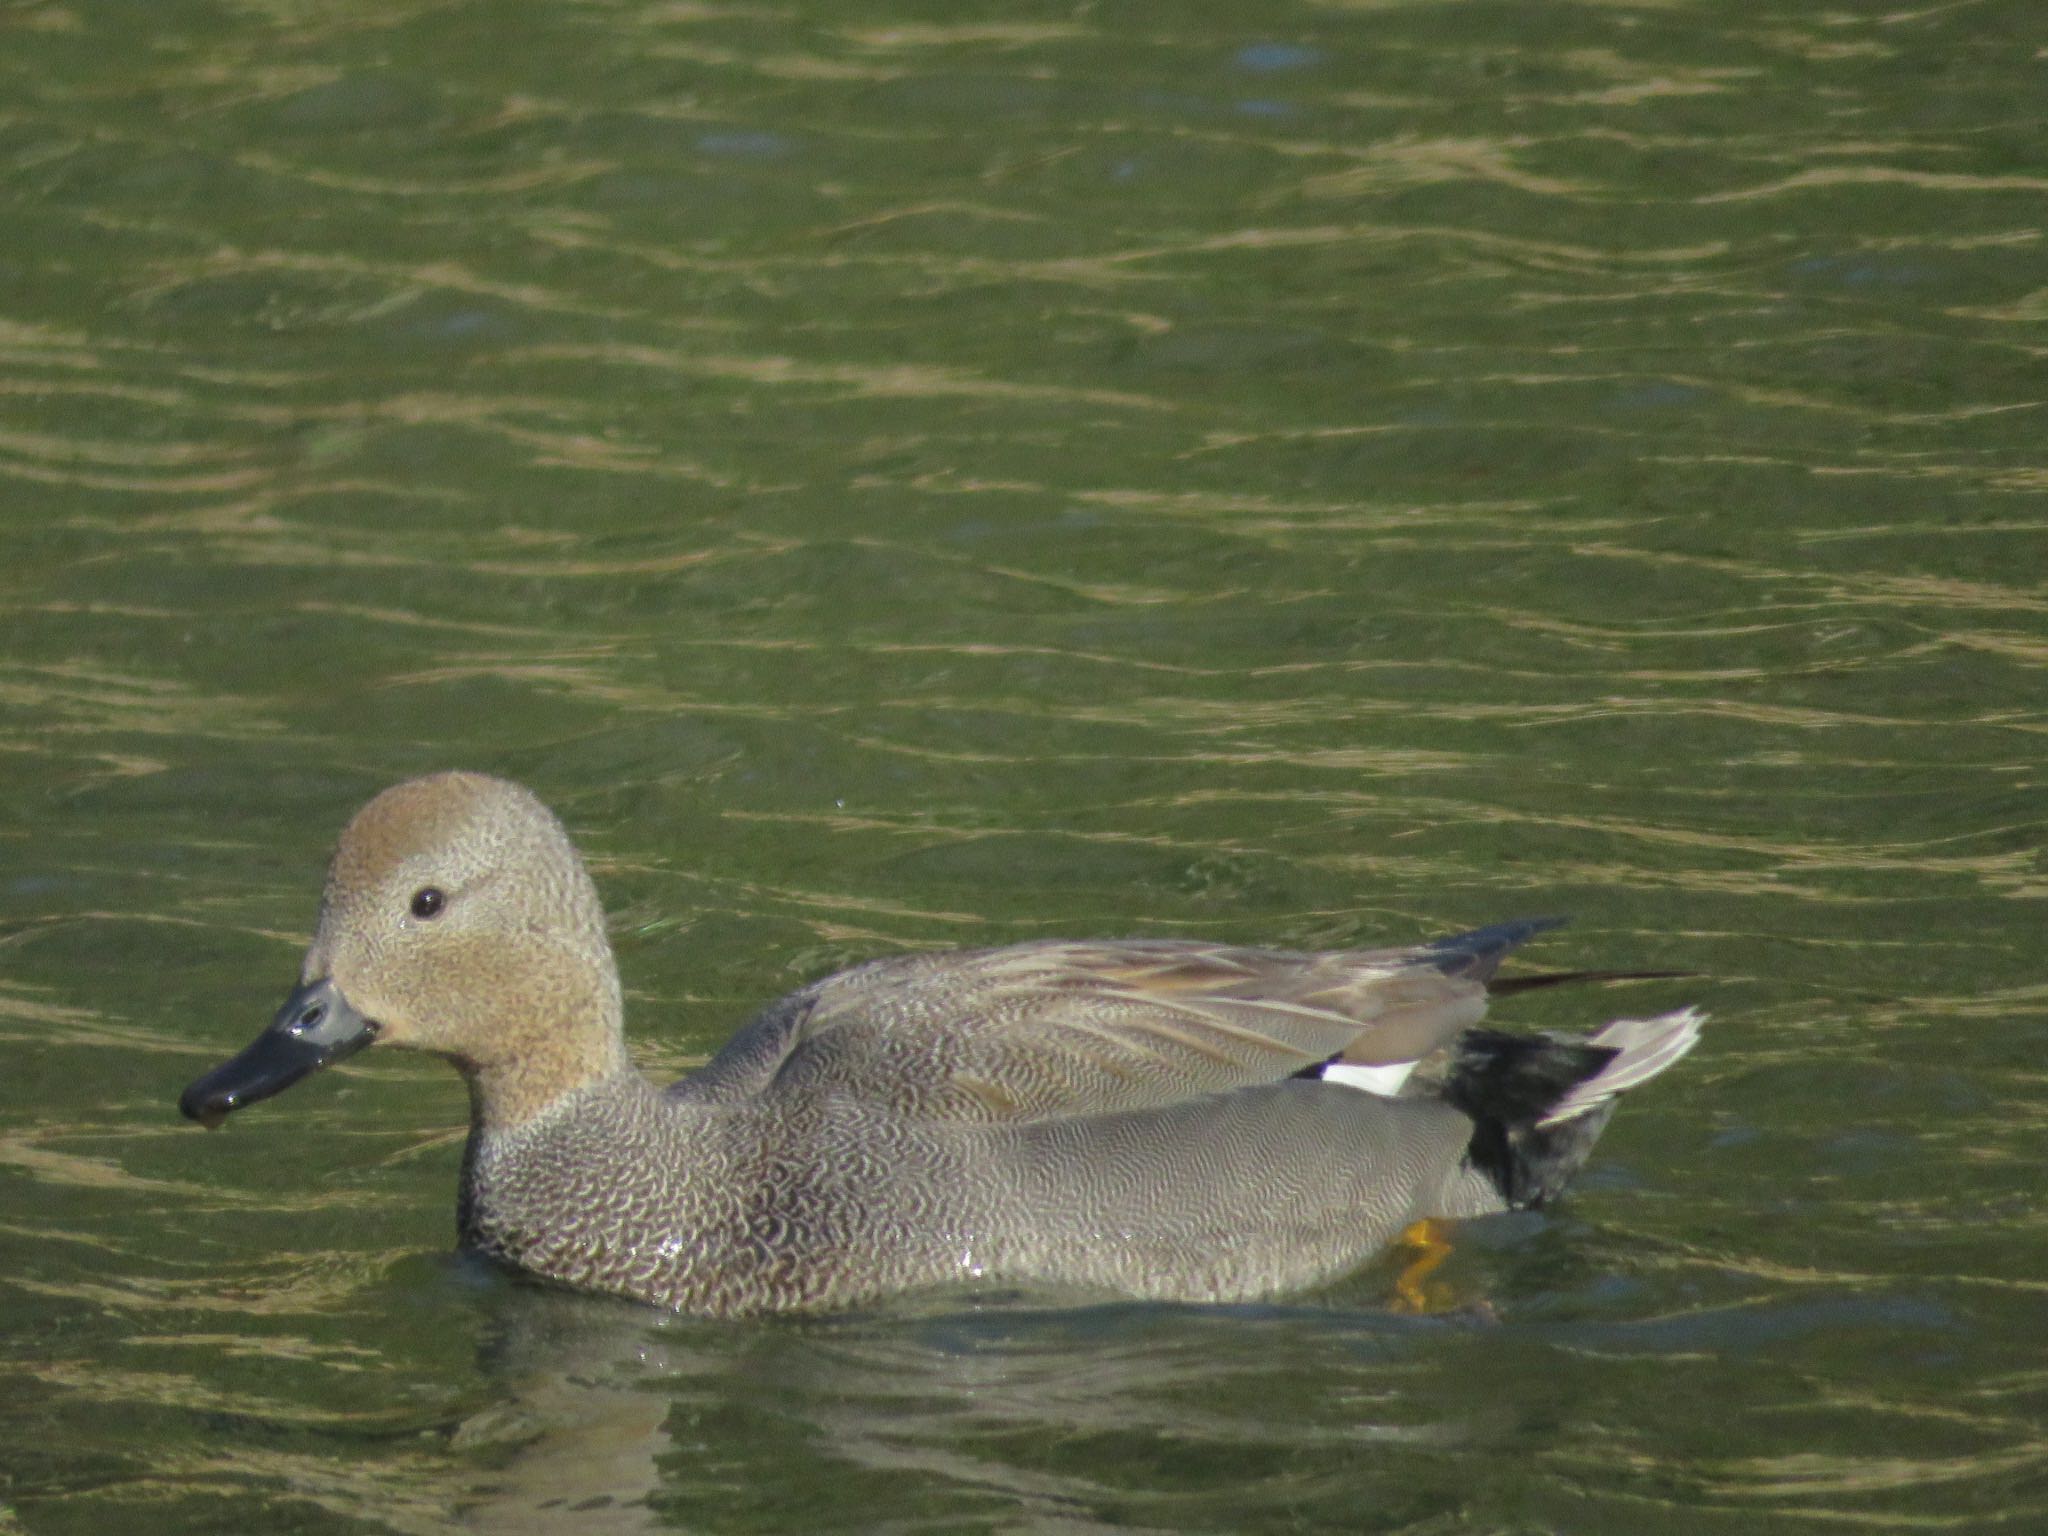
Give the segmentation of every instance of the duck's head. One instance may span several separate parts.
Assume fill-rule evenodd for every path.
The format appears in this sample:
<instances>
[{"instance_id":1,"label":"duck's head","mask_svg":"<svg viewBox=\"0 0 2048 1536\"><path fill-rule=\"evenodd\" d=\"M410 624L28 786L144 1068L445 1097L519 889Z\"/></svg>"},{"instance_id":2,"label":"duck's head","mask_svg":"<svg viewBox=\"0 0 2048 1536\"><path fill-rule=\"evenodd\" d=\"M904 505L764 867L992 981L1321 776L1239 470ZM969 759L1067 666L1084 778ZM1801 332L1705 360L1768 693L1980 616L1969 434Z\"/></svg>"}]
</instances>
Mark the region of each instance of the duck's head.
<instances>
[{"instance_id":1,"label":"duck's head","mask_svg":"<svg viewBox=\"0 0 2048 1536\"><path fill-rule=\"evenodd\" d=\"M209 1125L374 1042L435 1052L452 1060L477 1085L496 1088L502 1112L518 1119L622 1060L619 989L597 892L559 820L520 785L474 773L446 772L404 782L370 800L345 828L332 858L316 930L295 988L268 1028L240 1054L190 1084L179 1101L184 1114Z\"/></svg>"}]
</instances>

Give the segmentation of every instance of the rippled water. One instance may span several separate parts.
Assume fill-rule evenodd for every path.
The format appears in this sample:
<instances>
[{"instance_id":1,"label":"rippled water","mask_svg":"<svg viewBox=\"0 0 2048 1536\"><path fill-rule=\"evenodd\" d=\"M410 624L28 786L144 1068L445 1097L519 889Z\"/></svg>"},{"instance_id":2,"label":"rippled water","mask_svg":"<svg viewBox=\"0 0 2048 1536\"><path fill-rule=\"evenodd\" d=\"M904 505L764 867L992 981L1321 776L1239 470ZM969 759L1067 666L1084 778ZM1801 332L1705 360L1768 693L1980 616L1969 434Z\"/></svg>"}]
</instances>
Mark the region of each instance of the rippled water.
<instances>
[{"instance_id":1,"label":"rippled water","mask_svg":"<svg viewBox=\"0 0 2048 1536\"><path fill-rule=\"evenodd\" d=\"M2043 858L2045 28L2037 5L1367 4L1054 6L160 1L0 8L0 1299L0 1532L375 1531L2027 1529L2044 1521ZM1578 914L1538 963L1682 967L1700 981L1513 1000L1528 1024L1697 999L1716 1015L1703 1050L1624 1107L1576 1194L1552 1214L1467 1227L1429 1316L1397 1312L1384 1266L1328 1294L1251 1309L1041 1308L1027 1298L942 1298L825 1321L716 1327L514 1285L449 1253L462 1091L432 1063L371 1060L203 1135L175 1119L177 1088L256 1029L294 976L328 843L355 802L397 776L453 763L521 776L561 809L599 864L649 1070L680 1071L763 999L841 962L894 949L1067 933L1193 934L1303 945L1383 943L1531 910Z\"/></svg>"}]
</instances>

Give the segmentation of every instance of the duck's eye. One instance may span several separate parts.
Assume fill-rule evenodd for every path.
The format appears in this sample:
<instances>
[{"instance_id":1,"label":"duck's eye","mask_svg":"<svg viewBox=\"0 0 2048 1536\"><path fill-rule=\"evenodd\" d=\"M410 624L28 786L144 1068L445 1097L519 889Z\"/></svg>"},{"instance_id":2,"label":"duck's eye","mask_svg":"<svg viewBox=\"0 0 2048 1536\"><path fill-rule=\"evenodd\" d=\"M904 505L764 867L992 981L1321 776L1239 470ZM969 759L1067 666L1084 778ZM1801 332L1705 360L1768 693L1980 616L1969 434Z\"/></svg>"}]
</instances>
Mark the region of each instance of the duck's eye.
<instances>
[{"instance_id":1,"label":"duck's eye","mask_svg":"<svg viewBox=\"0 0 2048 1536\"><path fill-rule=\"evenodd\" d=\"M444 908L446 899L442 890L427 886L415 893L410 902L410 910L413 917L424 920L438 916Z\"/></svg>"}]
</instances>

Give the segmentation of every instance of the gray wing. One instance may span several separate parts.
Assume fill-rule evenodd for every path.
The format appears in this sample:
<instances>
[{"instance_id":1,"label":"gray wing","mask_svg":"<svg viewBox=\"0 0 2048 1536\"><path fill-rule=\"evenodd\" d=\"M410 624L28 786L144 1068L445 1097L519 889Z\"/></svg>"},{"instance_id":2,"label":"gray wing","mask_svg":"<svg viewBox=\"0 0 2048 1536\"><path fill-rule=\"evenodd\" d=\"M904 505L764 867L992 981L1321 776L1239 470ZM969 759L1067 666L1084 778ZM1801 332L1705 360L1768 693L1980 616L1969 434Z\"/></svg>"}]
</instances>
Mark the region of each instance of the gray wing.
<instances>
[{"instance_id":1,"label":"gray wing","mask_svg":"<svg viewBox=\"0 0 2048 1536\"><path fill-rule=\"evenodd\" d=\"M776 1003L741 1031L706 1067L671 1091L682 1097L710 1101L829 1089L861 1097L898 1113L968 1121L1028 1121L1151 1108L1282 1079L1335 1057L1366 1064L1418 1060L1478 1019L1485 1009L1485 982L1505 945L1480 954L1449 942L1417 949L1299 953L1179 941L1046 941L996 949L892 957L831 976Z\"/></svg>"}]
</instances>

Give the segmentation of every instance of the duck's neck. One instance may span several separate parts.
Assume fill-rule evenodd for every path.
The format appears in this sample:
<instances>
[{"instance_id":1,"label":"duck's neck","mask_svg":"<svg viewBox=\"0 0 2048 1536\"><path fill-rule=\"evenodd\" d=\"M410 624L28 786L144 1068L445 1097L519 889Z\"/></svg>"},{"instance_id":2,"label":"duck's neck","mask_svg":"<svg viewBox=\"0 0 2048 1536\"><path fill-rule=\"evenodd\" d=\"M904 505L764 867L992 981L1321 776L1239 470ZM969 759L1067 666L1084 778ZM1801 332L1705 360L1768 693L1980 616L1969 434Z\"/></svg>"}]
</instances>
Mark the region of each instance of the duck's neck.
<instances>
[{"instance_id":1,"label":"duck's neck","mask_svg":"<svg viewBox=\"0 0 2048 1536\"><path fill-rule=\"evenodd\" d=\"M541 1042L504 1061L462 1065L470 1092L472 1131L491 1133L515 1131L546 1114L551 1108L595 1085L620 1078L638 1078L616 1020L599 1016L565 1022L548 1031Z\"/></svg>"}]
</instances>

